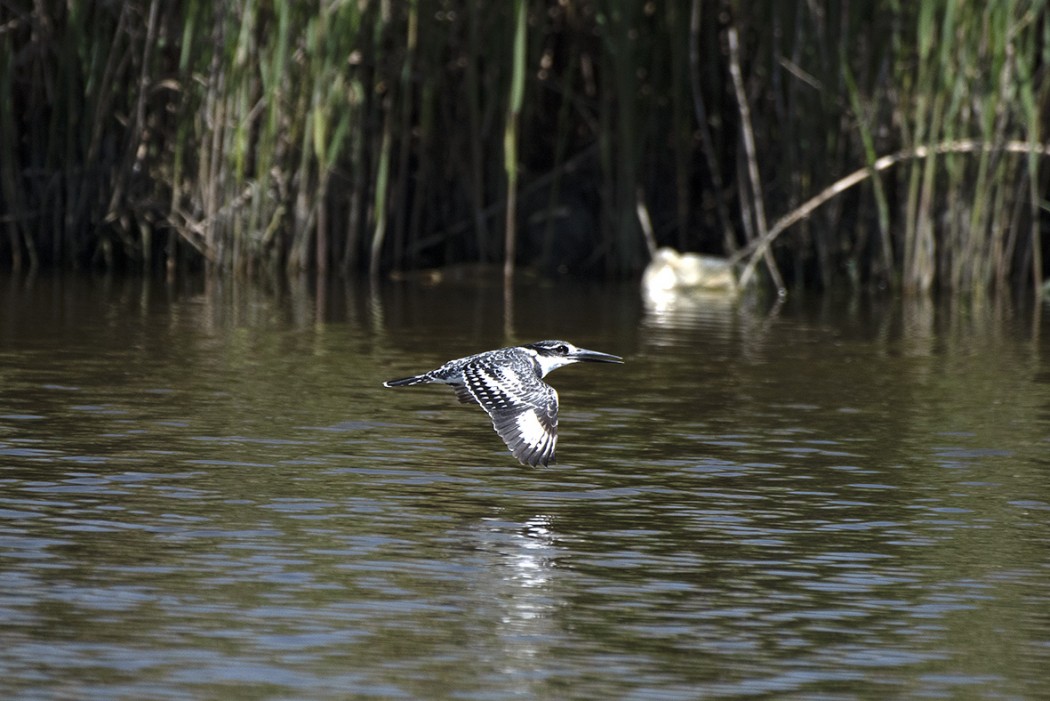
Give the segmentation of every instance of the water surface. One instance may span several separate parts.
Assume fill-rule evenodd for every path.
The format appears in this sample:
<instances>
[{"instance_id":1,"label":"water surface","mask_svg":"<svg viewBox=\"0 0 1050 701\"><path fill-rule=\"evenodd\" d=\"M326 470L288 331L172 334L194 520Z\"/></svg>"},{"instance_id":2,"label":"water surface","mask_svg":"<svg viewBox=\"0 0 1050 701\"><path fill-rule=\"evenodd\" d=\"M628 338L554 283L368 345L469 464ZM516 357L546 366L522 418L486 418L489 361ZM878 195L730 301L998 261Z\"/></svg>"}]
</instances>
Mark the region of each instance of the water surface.
<instances>
[{"instance_id":1,"label":"water surface","mask_svg":"<svg viewBox=\"0 0 1050 701\"><path fill-rule=\"evenodd\" d=\"M170 285L113 278L0 278L0 696L14 699L373 698L1035 698L1043 695L1050 662L1050 405L1046 311L849 299L696 303L658 311L644 308L635 287L522 283L508 301L497 284L293 284L281 288L194 279ZM578 364L549 376L562 399L558 466L535 470L517 465L478 408L459 405L445 387L386 389L380 383L479 350L552 336L626 357L624 366Z\"/></svg>"}]
</instances>

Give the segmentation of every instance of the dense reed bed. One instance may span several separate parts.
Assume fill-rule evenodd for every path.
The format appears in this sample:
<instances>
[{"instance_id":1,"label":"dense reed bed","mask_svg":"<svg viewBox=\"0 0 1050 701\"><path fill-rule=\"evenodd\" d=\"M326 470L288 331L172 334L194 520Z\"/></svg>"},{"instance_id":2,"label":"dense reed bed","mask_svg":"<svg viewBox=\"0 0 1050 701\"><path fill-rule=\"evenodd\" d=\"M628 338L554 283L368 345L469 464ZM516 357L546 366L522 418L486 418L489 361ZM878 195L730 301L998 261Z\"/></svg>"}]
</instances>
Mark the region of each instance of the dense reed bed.
<instances>
[{"instance_id":1,"label":"dense reed bed","mask_svg":"<svg viewBox=\"0 0 1050 701\"><path fill-rule=\"evenodd\" d=\"M503 263L507 255L548 272L621 276L636 273L649 259L637 213L646 212L660 245L733 256L778 285L829 286L841 282L914 291L1035 289L1042 283L1047 223L1047 117L1050 94L1050 14L1045 1L953 2L632 2L613 0L405 0L329 0L289 4L270 0L75 2L0 5L0 262L7 266L93 266L176 270L201 266L230 271L388 271L466 261ZM824 190L852 172L854 178L839 189Z\"/></svg>"}]
</instances>

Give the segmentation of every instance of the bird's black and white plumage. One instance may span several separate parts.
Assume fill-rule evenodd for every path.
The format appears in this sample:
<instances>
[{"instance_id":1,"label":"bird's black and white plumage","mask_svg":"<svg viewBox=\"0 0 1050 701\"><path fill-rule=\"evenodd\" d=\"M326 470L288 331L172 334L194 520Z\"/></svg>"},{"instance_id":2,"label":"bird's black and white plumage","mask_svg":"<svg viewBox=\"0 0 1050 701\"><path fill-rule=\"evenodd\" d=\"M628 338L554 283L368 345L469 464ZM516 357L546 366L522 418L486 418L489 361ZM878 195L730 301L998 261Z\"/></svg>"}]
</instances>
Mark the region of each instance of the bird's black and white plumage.
<instances>
[{"instance_id":1,"label":"bird's black and white plumage","mask_svg":"<svg viewBox=\"0 0 1050 701\"><path fill-rule=\"evenodd\" d=\"M415 376L387 381L384 386L393 387L432 383L450 384L461 402L479 404L490 416L496 431L519 461L528 465L547 465L555 459L559 403L557 391L541 379L558 367L581 361L623 363L621 357L577 347L567 341L547 340L520 346L507 347L449 361L437 369Z\"/></svg>"}]
</instances>

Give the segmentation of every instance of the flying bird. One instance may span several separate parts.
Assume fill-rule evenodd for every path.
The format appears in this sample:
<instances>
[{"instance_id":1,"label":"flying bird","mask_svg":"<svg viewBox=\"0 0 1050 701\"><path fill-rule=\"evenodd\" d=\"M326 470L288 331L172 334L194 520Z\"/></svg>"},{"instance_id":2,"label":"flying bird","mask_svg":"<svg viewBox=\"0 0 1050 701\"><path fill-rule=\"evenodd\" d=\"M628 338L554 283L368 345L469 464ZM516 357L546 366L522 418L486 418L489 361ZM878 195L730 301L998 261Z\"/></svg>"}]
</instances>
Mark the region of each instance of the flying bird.
<instances>
[{"instance_id":1,"label":"flying bird","mask_svg":"<svg viewBox=\"0 0 1050 701\"><path fill-rule=\"evenodd\" d=\"M555 368L582 361L592 362L623 363L622 357L577 347L568 341L546 340L539 342L493 350L449 361L437 369L418 375L383 382L385 387L394 387L438 383L451 385L461 403L478 403L491 418L495 430L516 458L523 464L534 466L541 464L545 466L555 461L559 402L557 391L542 379Z\"/></svg>"}]
</instances>

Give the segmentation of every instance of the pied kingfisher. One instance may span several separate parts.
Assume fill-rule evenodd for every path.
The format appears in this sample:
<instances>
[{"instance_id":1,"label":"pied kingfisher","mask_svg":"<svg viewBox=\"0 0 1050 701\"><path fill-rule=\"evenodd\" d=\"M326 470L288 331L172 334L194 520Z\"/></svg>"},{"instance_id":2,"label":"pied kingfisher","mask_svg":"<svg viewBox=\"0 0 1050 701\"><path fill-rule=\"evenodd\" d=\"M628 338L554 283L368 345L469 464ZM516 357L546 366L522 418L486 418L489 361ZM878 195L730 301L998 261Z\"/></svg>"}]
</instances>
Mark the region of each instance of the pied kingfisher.
<instances>
[{"instance_id":1,"label":"pied kingfisher","mask_svg":"<svg viewBox=\"0 0 1050 701\"><path fill-rule=\"evenodd\" d=\"M546 340L519 346L502 348L449 361L437 369L419 375L383 382L386 387L408 386L418 384L439 383L451 385L461 403L478 403L489 415L496 431L519 462L530 466L547 465L555 460L559 403L557 391L541 379L558 367L581 361L623 363L618 356L580 348L562 340Z\"/></svg>"}]
</instances>

